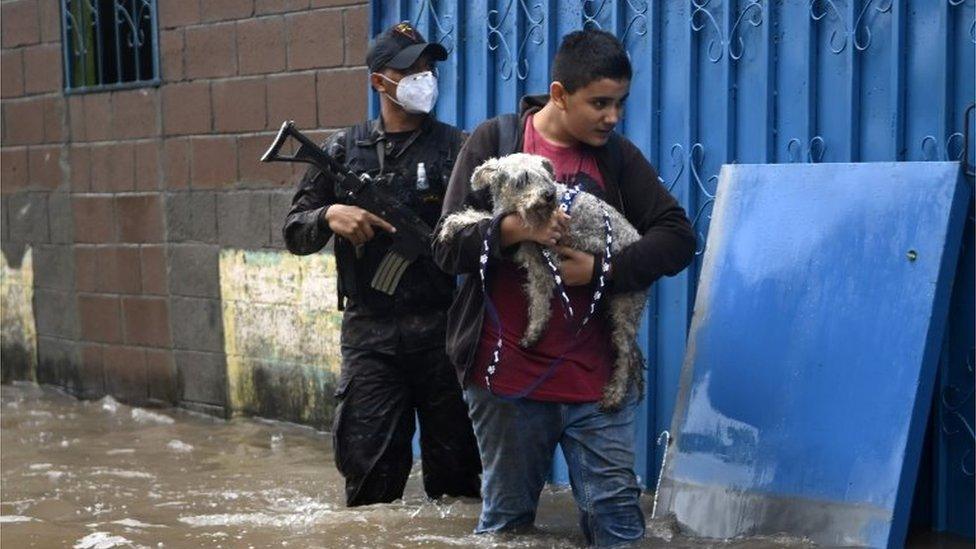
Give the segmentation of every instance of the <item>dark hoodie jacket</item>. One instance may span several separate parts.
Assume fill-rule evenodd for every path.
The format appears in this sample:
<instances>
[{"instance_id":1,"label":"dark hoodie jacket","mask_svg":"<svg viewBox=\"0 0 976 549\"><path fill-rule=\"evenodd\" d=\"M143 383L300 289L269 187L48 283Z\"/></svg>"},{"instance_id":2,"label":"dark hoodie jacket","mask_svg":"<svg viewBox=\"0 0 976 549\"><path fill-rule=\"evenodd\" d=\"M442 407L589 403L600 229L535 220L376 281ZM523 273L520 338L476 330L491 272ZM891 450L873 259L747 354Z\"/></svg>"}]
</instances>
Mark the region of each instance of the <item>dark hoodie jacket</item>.
<instances>
[{"instance_id":1,"label":"dark hoodie jacket","mask_svg":"<svg viewBox=\"0 0 976 549\"><path fill-rule=\"evenodd\" d=\"M661 183L657 173L635 145L622 135L613 132L607 146L592 148L605 185L607 202L623 214L643 237L612 257L611 293L644 290L663 275L673 276L685 268L692 260L696 243L690 223L684 211ZM513 250L500 248L498 218L471 224L446 243L435 238L433 246L434 260L443 271L457 275L466 275L448 313L446 350L456 368L459 379L464 387L481 337L484 312L484 299L478 274L479 261L486 232L493 223L489 247L490 255L497 260L507 257ZM486 121L477 127L459 153L446 192L441 219L452 213L469 207L479 210L492 211L491 199L487 190L471 192L470 181L473 171L487 159L499 156L500 124L497 116ZM526 117L546 104L548 96L525 96L520 103L515 151L521 151ZM439 234L440 223L434 233Z\"/></svg>"}]
</instances>

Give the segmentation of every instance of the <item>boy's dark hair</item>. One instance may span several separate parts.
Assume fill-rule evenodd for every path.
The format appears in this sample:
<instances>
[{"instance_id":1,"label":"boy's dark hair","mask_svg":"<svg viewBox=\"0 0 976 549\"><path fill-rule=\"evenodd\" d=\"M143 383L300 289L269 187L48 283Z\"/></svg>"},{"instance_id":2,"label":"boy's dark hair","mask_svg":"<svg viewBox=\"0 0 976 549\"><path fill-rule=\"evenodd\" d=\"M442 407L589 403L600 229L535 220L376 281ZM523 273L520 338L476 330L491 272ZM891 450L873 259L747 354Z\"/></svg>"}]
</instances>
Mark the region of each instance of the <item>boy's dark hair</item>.
<instances>
[{"instance_id":1,"label":"boy's dark hair","mask_svg":"<svg viewBox=\"0 0 976 549\"><path fill-rule=\"evenodd\" d=\"M624 47L614 35L602 30L588 29L569 33L563 39L553 61L552 80L559 81L568 92L572 93L594 81L604 78L616 80L630 80L632 76L631 64Z\"/></svg>"}]
</instances>

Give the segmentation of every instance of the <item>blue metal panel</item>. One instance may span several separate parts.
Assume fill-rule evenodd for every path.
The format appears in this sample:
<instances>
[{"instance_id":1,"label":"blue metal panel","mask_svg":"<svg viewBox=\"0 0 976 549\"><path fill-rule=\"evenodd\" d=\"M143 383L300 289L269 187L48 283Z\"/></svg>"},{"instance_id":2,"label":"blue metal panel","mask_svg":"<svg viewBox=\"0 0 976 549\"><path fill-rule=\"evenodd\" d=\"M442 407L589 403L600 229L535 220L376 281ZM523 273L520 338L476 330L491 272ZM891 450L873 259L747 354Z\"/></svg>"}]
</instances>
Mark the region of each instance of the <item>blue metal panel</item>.
<instances>
[{"instance_id":1,"label":"blue metal panel","mask_svg":"<svg viewBox=\"0 0 976 549\"><path fill-rule=\"evenodd\" d=\"M696 534L722 538L782 532L805 536L825 545L901 546L904 540L942 342L970 187L960 176L959 163L880 163L876 164L732 165L723 168L715 219L703 269L673 426L674 442L661 486L660 505Z\"/></svg>"},{"instance_id":2,"label":"blue metal panel","mask_svg":"<svg viewBox=\"0 0 976 549\"><path fill-rule=\"evenodd\" d=\"M821 138L816 136L815 115L816 96L815 75L817 33L813 21L809 15L809 5L799 2L786 2L779 11L778 32L775 39L778 46L777 63L775 67L777 82L775 101L778 127L776 134L775 151L771 161L782 162L810 162L819 161L818 151L823 151L817 145Z\"/></svg>"},{"instance_id":3,"label":"blue metal panel","mask_svg":"<svg viewBox=\"0 0 976 549\"><path fill-rule=\"evenodd\" d=\"M697 63L692 62L694 51L694 37L690 23L690 7L680 2L665 2L661 4L660 61L660 124L657 156L659 169L666 185L679 202L690 212L692 206L690 154L695 137L697 105L696 83L697 79ZM657 310L657 325L652 337L657 340L655 394L650 396L653 409L653 432L658 433L669 428L685 345L685 339L691 311L692 277L687 270L675 277L661 280L656 284ZM655 450L658 460L663 459L663 447Z\"/></svg>"},{"instance_id":4,"label":"blue metal panel","mask_svg":"<svg viewBox=\"0 0 976 549\"><path fill-rule=\"evenodd\" d=\"M492 115L513 110L519 94L546 92L553 54L561 37L571 30L597 26L620 36L633 61L635 74L622 131L646 154L695 223L702 251L707 236L719 165L740 162L814 163L828 161L952 160L963 156L964 110L973 101L976 63L976 0L583 0L373 0L371 26L375 33L404 18L415 21L427 35L451 48L451 60L441 66L441 98L436 109L439 118L470 130ZM640 338L648 360L648 392L638 426L638 473L649 486L657 476L663 452L654 444L658 434L670 427L700 264L697 260L693 268L655 284ZM963 434L936 433L933 448L935 465L965 455L972 462L974 439L963 427ZM973 478L956 468L934 475L936 503L959 484L972 506ZM941 367L945 375L974 382L965 360L946 359ZM972 353L972 339L948 338L949 355L956 357ZM972 315L953 315L951 332L965 334L975 331ZM959 278L962 286L973 289L973 278ZM976 145L970 140L968 156L976 160ZM950 515L963 508L944 501ZM936 526L954 523L933 517ZM557 478L565 478L565 471L556 466ZM377 112L374 93L370 112ZM965 521L971 532L971 513Z\"/></svg>"},{"instance_id":5,"label":"blue metal panel","mask_svg":"<svg viewBox=\"0 0 976 549\"><path fill-rule=\"evenodd\" d=\"M976 297L973 284L956 283L950 306L949 329L943 351L943 361L935 396L934 422L936 450L932 473L935 481L930 488L933 505L932 523L936 530L955 532L971 538L975 535L973 518L976 514L973 495L974 458L972 440L974 436L974 395L973 372L976 361L976 335L973 330ZM976 277L976 244L973 237L973 222L971 210L956 279L958 281L973 281Z\"/></svg>"}]
</instances>

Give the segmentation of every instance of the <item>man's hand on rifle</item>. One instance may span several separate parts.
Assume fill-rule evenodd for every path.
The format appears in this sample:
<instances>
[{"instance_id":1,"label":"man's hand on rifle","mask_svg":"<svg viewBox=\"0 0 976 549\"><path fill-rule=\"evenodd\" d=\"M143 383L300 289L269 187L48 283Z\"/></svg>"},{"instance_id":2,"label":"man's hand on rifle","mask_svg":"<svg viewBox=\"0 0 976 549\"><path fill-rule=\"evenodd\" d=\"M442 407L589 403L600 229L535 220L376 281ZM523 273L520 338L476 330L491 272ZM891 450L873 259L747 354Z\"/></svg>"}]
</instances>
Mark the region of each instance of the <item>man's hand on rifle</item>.
<instances>
[{"instance_id":1,"label":"man's hand on rifle","mask_svg":"<svg viewBox=\"0 0 976 549\"><path fill-rule=\"evenodd\" d=\"M363 209L356 206L340 204L334 204L325 209L324 217L330 229L336 234L345 238L357 246L365 243L375 237L374 226L391 233L396 233L396 228L383 219Z\"/></svg>"}]
</instances>

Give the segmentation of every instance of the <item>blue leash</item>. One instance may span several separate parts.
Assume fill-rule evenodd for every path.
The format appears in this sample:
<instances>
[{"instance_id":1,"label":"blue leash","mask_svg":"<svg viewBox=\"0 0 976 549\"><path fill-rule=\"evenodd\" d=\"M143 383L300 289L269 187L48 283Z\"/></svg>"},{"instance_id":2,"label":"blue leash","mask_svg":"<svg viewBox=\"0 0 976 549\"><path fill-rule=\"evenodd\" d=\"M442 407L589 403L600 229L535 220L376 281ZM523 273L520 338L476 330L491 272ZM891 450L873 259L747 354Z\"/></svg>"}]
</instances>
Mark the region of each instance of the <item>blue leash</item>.
<instances>
[{"instance_id":1,"label":"blue leash","mask_svg":"<svg viewBox=\"0 0 976 549\"><path fill-rule=\"evenodd\" d=\"M557 368L564 360L565 355L574 348L580 338L573 337L574 343L559 356L551 362L546 371L524 389L513 395L502 395L495 392L492 386L492 380L497 370L500 361L503 344L501 319L487 289L487 266L490 255L489 249L492 221L485 235L479 270L486 311L494 323L498 332L498 337L489 362L485 379L488 390L494 395L507 400L518 400L524 398L533 392L545 381L550 378ZM593 316L604 292L612 254L611 250L613 241L612 228L608 212L604 209L603 214L605 237L604 255L596 287L587 313L574 335L578 336ZM566 318L572 319L574 314L569 297L551 252L548 248L543 248L542 254L554 278ZM578 186L572 186L560 198L560 209L568 214L577 195L581 192Z\"/></svg>"}]
</instances>

